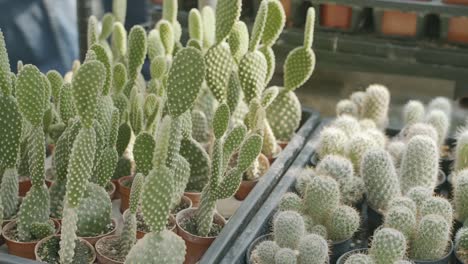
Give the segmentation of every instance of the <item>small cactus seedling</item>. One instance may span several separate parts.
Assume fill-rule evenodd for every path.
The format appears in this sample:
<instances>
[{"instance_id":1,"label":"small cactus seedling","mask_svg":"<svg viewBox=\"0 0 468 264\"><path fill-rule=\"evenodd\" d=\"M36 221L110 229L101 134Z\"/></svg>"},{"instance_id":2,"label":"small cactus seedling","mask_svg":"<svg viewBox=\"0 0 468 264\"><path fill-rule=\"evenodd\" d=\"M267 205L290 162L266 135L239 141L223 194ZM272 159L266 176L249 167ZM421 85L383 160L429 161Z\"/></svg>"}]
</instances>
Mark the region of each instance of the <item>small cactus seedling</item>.
<instances>
[{"instance_id":1,"label":"small cactus seedling","mask_svg":"<svg viewBox=\"0 0 468 264\"><path fill-rule=\"evenodd\" d=\"M402 192L405 193L413 187L420 186L426 187L431 189L435 188L436 183L439 170L438 163L439 156L438 152L438 148L435 142L431 138L424 136L415 136L409 141L405 152L402 159L400 183Z\"/></svg>"},{"instance_id":2,"label":"small cactus seedling","mask_svg":"<svg viewBox=\"0 0 468 264\"><path fill-rule=\"evenodd\" d=\"M361 175L363 178L367 189L368 201L374 210L386 210L389 204L392 199L401 195L398 178L390 154L382 149L375 149L366 153L362 160L361 167Z\"/></svg>"},{"instance_id":3,"label":"small cactus seedling","mask_svg":"<svg viewBox=\"0 0 468 264\"><path fill-rule=\"evenodd\" d=\"M304 207L305 213L311 216L315 220L320 223L324 223L330 213L334 211L339 205L340 199L339 185L333 178L325 176L314 176L311 181L306 188L306 192L304 198Z\"/></svg>"},{"instance_id":4,"label":"small cactus seedling","mask_svg":"<svg viewBox=\"0 0 468 264\"><path fill-rule=\"evenodd\" d=\"M336 116L349 115L357 118L359 115L358 110L358 106L352 101L348 99L344 99L339 101L336 106Z\"/></svg>"},{"instance_id":5,"label":"small cactus seedling","mask_svg":"<svg viewBox=\"0 0 468 264\"><path fill-rule=\"evenodd\" d=\"M449 119L443 111L439 110L431 110L426 118L426 122L431 125L436 129L438 135L437 140L438 146L442 146L445 142L446 137L450 127L449 120Z\"/></svg>"},{"instance_id":6,"label":"small cactus seedling","mask_svg":"<svg viewBox=\"0 0 468 264\"><path fill-rule=\"evenodd\" d=\"M262 242L257 246L256 246L254 251L252 253L251 259L257 263L263 264L264 263L274 263L275 261L275 257L276 253L280 250L280 247L273 241L272 241L267 240Z\"/></svg>"},{"instance_id":7,"label":"small cactus seedling","mask_svg":"<svg viewBox=\"0 0 468 264\"><path fill-rule=\"evenodd\" d=\"M414 239L410 253L410 257L415 260L437 260L443 257L447 253L447 249L450 239L450 226L442 216L438 215L425 215L421 220L418 226L418 230Z\"/></svg>"},{"instance_id":8,"label":"small cactus seedling","mask_svg":"<svg viewBox=\"0 0 468 264\"><path fill-rule=\"evenodd\" d=\"M406 126L410 126L416 123L422 122L424 118L425 112L425 108L423 104L419 101L415 100L410 100L409 102L405 104L403 111L403 121L405 125Z\"/></svg>"},{"instance_id":9,"label":"small cactus seedling","mask_svg":"<svg viewBox=\"0 0 468 264\"><path fill-rule=\"evenodd\" d=\"M392 228L383 228L375 232L372 242L371 248L369 250L369 254L372 258L376 264L380 264L393 263L397 261L402 260L405 255L407 247L407 243L404 235L399 231Z\"/></svg>"},{"instance_id":10,"label":"small cactus seedling","mask_svg":"<svg viewBox=\"0 0 468 264\"><path fill-rule=\"evenodd\" d=\"M327 231L328 229L328 237L333 241L342 241L351 238L356 231L359 227L360 223L360 217L358 212L354 208L344 205L338 207L331 213L329 221Z\"/></svg>"},{"instance_id":11,"label":"small cactus seedling","mask_svg":"<svg viewBox=\"0 0 468 264\"><path fill-rule=\"evenodd\" d=\"M366 92L362 106L362 113L361 111L362 118L368 118L372 120L376 123L379 128L384 128L387 124L388 120L387 119L388 111L390 100L390 95L388 90L385 86L374 84L376 85L370 85L366 90Z\"/></svg>"},{"instance_id":12,"label":"small cactus seedling","mask_svg":"<svg viewBox=\"0 0 468 264\"><path fill-rule=\"evenodd\" d=\"M457 138L457 143L455 153L455 158L454 171L460 171L466 169L468 169L468 129L462 132L461 132Z\"/></svg>"},{"instance_id":13,"label":"small cactus seedling","mask_svg":"<svg viewBox=\"0 0 468 264\"><path fill-rule=\"evenodd\" d=\"M347 142L348 139L346 135L342 130L332 127L327 127L321 131L320 136L319 142L317 148L317 152L320 158L324 158L326 156L331 154L340 155L344 155Z\"/></svg>"},{"instance_id":14,"label":"small cactus seedling","mask_svg":"<svg viewBox=\"0 0 468 264\"><path fill-rule=\"evenodd\" d=\"M304 222L302 217L299 213L292 211L285 211L280 213L274 218L273 230L275 241L280 247L285 248L295 249L298 247L301 237L304 236L305 231L305 227Z\"/></svg>"},{"instance_id":15,"label":"small cactus seedling","mask_svg":"<svg viewBox=\"0 0 468 264\"><path fill-rule=\"evenodd\" d=\"M455 217L458 221L463 222L468 218L468 169L458 172L455 182L454 186L453 199L453 203L455 211Z\"/></svg>"},{"instance_id":16,"label":"small cactus seedling","mask_svg":"<svg viewBox=\"0 0 468 264\"><path fill-rule=\"evenodd\" d=\"M416 226L417 224L416 220L416 216L412 210L404 206L393 206L386 212L385 217L384 226L386 227L395 229L403 233L408 240L412 238L416 230Z\"/></svg>"}]
</instances>

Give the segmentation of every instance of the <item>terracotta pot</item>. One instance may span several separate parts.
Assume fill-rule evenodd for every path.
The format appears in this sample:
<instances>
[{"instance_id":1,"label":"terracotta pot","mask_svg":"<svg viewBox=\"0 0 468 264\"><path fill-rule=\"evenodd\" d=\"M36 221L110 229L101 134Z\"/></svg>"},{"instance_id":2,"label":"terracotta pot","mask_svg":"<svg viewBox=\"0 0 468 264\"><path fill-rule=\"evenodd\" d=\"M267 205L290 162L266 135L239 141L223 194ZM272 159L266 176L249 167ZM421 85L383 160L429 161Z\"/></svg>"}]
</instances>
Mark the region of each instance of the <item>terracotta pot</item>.
<instances>
[{"instance_id":1,"label":"terracotta pot","mask_svg":"<svg viewBox=\"0 0 468 264\"><path fill-rule=\"evenodd\" d=\"M48 144L46 148L46 157L48 157L54 154L55 148L55 144L51 143L52 144Z\"/></svg>"},{"instance_id":2,"label":"terracotta pot","mask_svg":"<svg viewBox=\"0 0 468 264\"><path fill-rule=\"evenodd\" d=\"M119 179L113 179L111 180L114 185L115 185L116 189L115 194L114 192L114 197L112 198L113 200L116 199L120 199L119 186Z\"/></svg>"},{"instance_id":3,"label":"terracotta pot","mask_svg":"<svg viewBox=\"0 0 468 264\"><path fill-rule=\"evenodd\" d=\"M292 25L291 16L291 0L282 0L280 1L283 7L285 14L286 18L286 22L287 26L291 26Z\"/></svg>"},{"instance_id":4,"label":"terracotta pot","mask_svg":"<svg viewBox=\"0 0 468 264\"><path fill-rule=\"evenodd\" d=\"M109 196L111 200L113 200L116 192L116 188L117 189L115 184L111 181L107 184L110 184L112 187L110 191L108 191Z\"/></svg>"},{"instance_id":5,"label":"terracotta pot","mask_svg":"<svg viewBox=\"0 0 468 264\"><path fill-rule=\"evenodd\" d=\"M189 208L191 209L186 209L179 212L176 217L176 221L178 233L182 238L185 242L187 247L186 252L185 260L184 264L193 264L200 260L203 255L216 238L217 237L202 237L192 234L185 230L181 227L181 223L184 219L188 219L193 218L197 208ZM213 222L224 227L226 220L222 216L215 212Z\"/></svg>"},{"instance_id":6,"label":"terracotta pot","mask_svg":"<svg viewBox=\"0 0 468 264\"><path fill-rule=\"evenodd\" d=\"M117 261L114 260L106 256L102 253L101 253L99 249L101 246L103 244L109 240L119 240L120 238L119 236L113 235L111 236L103 237L97 241L95 246L97 258L98 263L103 264L123 264L123 262Z\"/></svg>"},{"instance_id":7,"label":"terracotta pot","mask_svg":"<svg viewBox=\"0 0 468 264\"><path fill-rule=\"evenodd\" d=\"M284 150L287 146L289 143L289 141L279 141L276 143L278 143L282 150Z\"/></svg>"},{"instance_id":8,"label":"terracotta pot","mask_svg":"<svg viewBox=\"0 0 468 264\"><path fill-rule=\"evenodd\" d=\"M184 195L183 197L182 195L181 202L178 204L188 204L188 207L187 208L183 208L182 210L184 209L191 208L193 207L193 203L191 199ZM174 215L178 213L179 212L170 211L172 212L170 213Z\"/></svg>"},{"instance_id":9,"label":"terracotta pot","mask_svg":"<svg viewBox=\"0 0 468 264\"><path fill-rule=\"evenodd\" d=\"M464 16L462 17L452 17L449 19L448 30L447 40L451 42L453 42L468 43L468 16Z\"/></svg>"},{"instance_id":10,"label":"terracotta pot","mask_svg":"<svg viewBox=\"0 0 468 264\"><path fill-rule=\"evenodd\" d=\"M85 240L90 243L90 244L94 246L99 239L107 236L114 235L116 231L117 227L117 223L115 219L113 217L111 220L113 224L114 228L110 231L108 233L97 236L89 237L79 237Z\"/></svg>"},{"instance_id":11,"label":"terracotta pot","mask_svg":"<svg viewBox=\"0 0 468 264\"><path fill-rule=\"evenodd\" d=\"M320 7L320 25L324 27L336 28L340 29L347 30L351 28L352 16L353 11L351 7L343 5L333 4L321 4Z\"/></svg>"},{"instance_id":12,"label":"terracotta pot","mask_svg":"<svg viewBox=\"0 0 468 264\"><path fill-rule=\"evenodd\" d=\"M119 179L118 182L119 187L118 188L120 195L121 201L120 210L122 214L129 206L130 193L131 187L127 187L124 183L130 180L133 180L133 176L126 176Z\"/></svg>"},{"instance_id":13,"label":"terracotta pot","mask_svg":"<svg viewBox=\"0 0 468 264\"><path fill-rule=\"evenodd\" d=\"M468 0L444 0L443 2L447 4L465 5L468 5Z\"/></svg>"},{"instance_id":14,"label":"terracotta pot","mask_svg":"<svg viewBox=\"0 0 468 264\"><path fill-rule=\"evenodd\" d=\"M42 262L42 260L38 253L38 251L41 245L53 236L49 236L39 241L36 245L34 249L35 259ZM83 239L79 238L81 242L82 241L83 242L90 248L93 255L92 260L88 263L90 264L94 263L96 259L96 252L94 248L90 243ZM57 234L56 236L58 236Z\"/></svg>"},{"instance_id":15,"label":"terracotta pot","mask_svg":"<svg viewBox=\"0 0 468 264\"><path fill-rule=\"evenodd\" d=\"M243 180L234 196L237 200L241 201L245 200L245 199L255 186L259 180L259 178L257 178L257 179L249 181L250 180ZM270 164L269 160L267 159L265 155L261 154L260 154L259 158L259 162L264 164L263 165L266 171L262 172L262 176L263 176L269 168Z\"/></svg>"},{"instance_id":16,"label":"terracotta pot","mask_svg":"<svg viewBox=\"0 0 468 264\"><path fill-rule=\"evenodd\" d=\"M3 229L3 227L4 227L9 223L13 220L4 220L3 220L1 228ZM4 244L5 242L5 240L2 234L0 234L0 246ZM14 220L16 219L12 219Z\"/></svg>"},{"instance_id":17,"label":"terracotta pot","mask_svg":"<svg viewBox=\"0 0 468 264\"><path fill-rule=\"evenodd\" d=\"M25 178L21 179L20 177L19 184L19 196L21 197L25 197L27 193L30 189L32 187L32 183L30 178ZM48 188L52 185L53 181L49 180L46 179L45 182Z\"/></svg>"},{"instance_id":18,"label":"terracotta pot","mask_svg":"<svg viewBox=\"0 0 468 264\"><path fill-rule=\"evenodd\" d=\"M11 221L3 227L2 233L6 242L6 244L8 248L8 253L14 255L21 257L35 260L36 259L35 254L35 248L36 244L40 241L25 242L21 242L13 240L9 237L5 236L5 232L12 229L12 228L16 227L16 224L17 220L12 220L14 221ZM54 220L53 219L56 229L56 235L60 229L60 225L58 221Z\"/></svg>"},{"instance_id":19,"label":"terracotta pot","mask_svg":"<svg viewBox=\"0 0 468 264\"><path fill-rule=\"evenodd\" d=\"M176 221L174 216L173 215L169 215L169 217L168 222L171 224L171 228L167 229L171 231L172 231L177 234L176 225ZM141 231L137 230L137 234L136 235L137 239L139 239L143 238L146 234L146 232Z\"/></svg>"},{"instance_id":20,"label":"terracotta pot","mask_svg":"<svg viewBox=\"0 0 468 264\"><path fill-rule=\"evenodd\" d=\"M184 192L184 196L189 198L192 202L192 207L197 207L199 206L201 197L201 193L199 192Z\"/></svg>"},{"instance_id":21,"label":"terracotta pot","mask_svg":"<svg viewBox=\"0 0 468 264\"><path fill-rule=\"evenodd\" d=\"M416 36L417 30L417 14L413 12L403 12L395 10L387 10L383 12L382 19L381 32L386 35L401 36L409 36L411 37Z\"/></svg>"}]
</instances>

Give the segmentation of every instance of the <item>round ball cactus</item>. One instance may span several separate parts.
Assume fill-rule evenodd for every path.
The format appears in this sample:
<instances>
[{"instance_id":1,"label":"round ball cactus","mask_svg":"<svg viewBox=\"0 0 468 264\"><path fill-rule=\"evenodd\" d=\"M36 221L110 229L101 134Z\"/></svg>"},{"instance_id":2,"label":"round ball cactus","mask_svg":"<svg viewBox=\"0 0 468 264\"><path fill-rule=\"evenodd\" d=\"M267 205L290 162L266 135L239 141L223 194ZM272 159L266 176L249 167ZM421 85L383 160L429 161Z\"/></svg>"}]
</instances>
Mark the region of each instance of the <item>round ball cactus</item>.
<instances>
[{"instance_id":1,"label":"round ball cactus","mask_svg":"<svg viewBox=\"0 0 468 264\"><path fill-rule=\"evenodd\" d=\"M299 252L298 259L298 264L319 264L326 263L328 256L328 245L326 240L322 237L318 235L314 234L309 234L301 239L298 248Z\"/></svg>"},{"instance_id":2,"label":"round ball cactus","mask_svg":"<svg viewBox=\"0 0 468 264\"><path fill-rule=\"evenodd\" d=\"M384 128L387 124L388 120L388 112L390 101L390 94L387 88L382 85L375 84L370 86L366 89L366 93L362 107L362 111L361 113L363 118L368 118L374 120L379 128Z\"/></svg>"},{"instance_id":3,"label":"round ball cactus","mask_svg":"<svg viewBox=\"0 0 468 264\"><path fill-rule=\"evenodd\" d=\"M410 254L410 258L417 260L437 260L443 257L447 252L447 247L449 243L450 237L450 226L442 216L438 215L426 215L420 220L416 235L413 242Z\"/></svg>"},{"instance_id":4,"label":"round ball cactus","mask_svg":"<svg viewBox=\"0 0 468 264\"><path fill-rule=\"evenodd\" d=\"M411 198L403 196L402 196L392 199L388 207L390 209L394 207L401 206L408 208L415 216L417 211L417 206L416 204Z\"/></svg>"},{"instance_id":5,"label":"round ball cactus","mask_svg":"<svg viewBox=\"0 0 468 264\"><path fill-rule=\"evenodd\" d=\"M468 227L462 227L457 233L455 237L455 246L456 250L468 250Z\"/></svg>"},{"instance_id":6,"label":"round ball cactus","mask_svg":"<svg viewBox=\"0 0 468 264\"><path fill-rule=\"evenodd\" d=\"M339 181L340 187L341 196L341 200L344 204L351 205L355 205L363 199L364 194L366 191L365 183L361 177L349 177Z\"/></svg>"},{"instance_id":7,"label":"round ball cactus","mask_svg":"<svg viewBox=\"0 0 468 264\"><path fill-rule=\"evenodd\" d=\"M278 210L281 211L289 211L287 210L293 211L300 212L302 207L302 199L296 194L291 192L287 192L289 193L284 194L278 206Z\"/></svg>"},{"instance_id":8,"label":"round ball cactus","mask_svg":"<svg viewBox=\"0 0 468 264\"><path fill-rule=\"evenodd\" d=\"M263 241L255 247L255 249L252 253L251 259L256 263L263 264L270 263L274 263L276 254L280 249L280 247L273 241Z\"/></svg>"},{"instance_id":9,"label":"round ball cactus","mask_svg":"<svg viewBox=\"0 0 468 264\"><path fill-rule=\"evenodd\" d=\"M328 239L328 232L326 227L322 225L316 225L306 230L309 232L307 233L319 235L320 236L324 238L324 239Z\"/></svg>"},{"instance_id":10,"label":"round ball cactus","mask_svg":"<svg viewBox=\"0 0 468 264\"><path fill-rule=\"evenodd\" d=\"M369 205L376 210L385 210L392 199L401 195L398 178L390 154L382 149L377 149L367 152L362 161L361 170L361 175L363 178L366 186Z\"/></svg>"},{"instance_id":11,"label":"round ball cactus","mask_svg":"<svg viewBox=\"0 0 468 264\"><path fill-rule=\"evenodd\" d=\"M359 123L354 117L348 115L344 115L338 117L333 121L332 126L337 128L343 131L350 138L352 137L357 133L361 131Z\"/></svg>"},{"instance_id":12,"label":"round ball cactus","mask_svg":"<svg viewBox=\"0 0 468 264\"><path fill-rule=\"evenodd\" d=\"M453 201L455 212L455 216L458 221L463 222L468 219L468 169L465 169L457 174L456 179L454 186L453 197Z\"/></svg>"},{"instance_id":13,"label":"round ball cactus","mask_svg":"<svg viewBox=\"0 0 468 264\"><path fill-rule=\"evenodd\" d=\"M404 154L400 170L401 170L401 175L400 180L402 193L405 193L413 187L420 186L426 187L432 189L435 187L439 171L439 167L438 163L439 157L438 148L434 140L426 136L414 136L408 143L407 148Z\"/></svg>"},{"instance_id":14,"label":"round ball cactus","mask_svg":"<svg viewBox=\"0 0 468 264\"><path fill-rule=\"evenodd\" d=\"M317 148L317 152L320 158L322 158L330 154L342 155L345 153L345 149L348 138L345 133L341 130L337 128L332 127L328 127L322 130Z\"/></svg>"},{"instance_id":15,"label":"round ball cactus","mask_svg":"<svg viewBox=\"0 0 468 264\"><path fill-rule=\"evenodd\" d=\"M415 232L416 226L416 217L413 211L408 208L404 206L396 206L390 208L385 215L385 219L384 224L385 227L392 228L397 230L404 234L407 239L411 238Z\"/></svg>"},{"instance_id":16,"label":"round ball cactus","mask_svg":"<svg viewBox=\"0 0 468 264\"><path fill-rule=\"evenodd\" d=\"M282 248L276 253L275 258L275 264L295 264L297 263L297 259L295 251L289 248Z\"/></svg>"},{"instance_id":17,"label":"round ball cactus","mask_svg":"<svg viewBox=\"0 0 468 264\"><path fill-rule=\"evenodd\" d=\"M354 135L348 142L346 146L346 153L347 157L351 160L354 166L355 170L359 172L360 170L362 159L366 153L370 150L378 147L378 145L374 139L365 132Z\"/></svg>"},{"instance_id":18,"label":"round ball cactus","mask_svg":"<svg viewBox=\"0 0 468 264\"><path fill-rule=\"evenodd\" d=\"M399 231L392 228L382 228L375 233L373 239L371 247L369 250L369 254L374 260L376 264L380 264L393 263L397 261L402 260L405 255L406 251L406 240L404 235Z\"/></svg>"},{"instance_id":19,"label":"round ball cactus","mask_svg":"<svg viewBox=\"0 0 468 264\"><path fill-rule=\"evenodd\" d=\"M338 184L333 178L325 176L317 176L313 177L306 190L306 193L304 197L304 209L307 214L313 217L313 219L320 223L324 223L329 214L335 210L339 206L340 196L339 188Z\"/></svg>"},{"instance_id":20,"label":"round ball cactus","mask_svg":"<svg viewBox=\"0 0 468 264\"><path fill-rule=\"evenodd\" d=\"M373 138L379 147L385 148L385 147L387 144L387 138L385 134L381 131L377 129L368 129L364 132L367 134L372 138Z\"/></svg>"},{"instance_id":21,"label":"round ball cactus","mask_svg":"<svg viewBox=\"0 0 468 264\"><path fill-rule=\"evenodd\" d=\"M425 201L422 205L420 209L420 213L421 217L423 217L427 215L433 214L442 216L450 225L453 221L453 211L451 203L446 199L442 197L431 197Z\"/></svg>"},{"instance_id":22,"label":"round ball cactus","mask_svg":"<svg viewBox=\"0 0 468 264\"><path fill-rule=\"evenodd\" d=\"M425 187L419 186L412 188L407 192L406 196L413 200L416 205L417 211L419 212L424 202L432 197L433 191L430 189Z\"/></svg>"},{"instance_id":23,"label":"round ball cactus","mask_svg":"<svg viewBox=\"0 0 468 264\"><path fill-rule=\"evenodd\" d=\"M334 241L342 241L351 238L356 231L359 227L360 223L360 217L358 212L354 208L345 205L341 205L334 210L331 214L329 219L328 228L329 238Z\"/></svg>"},{"instance_id":24,"label":"round ball cactus","mask_svg":"<svg viewBox=\"0 0 468 264\"><path fill-rule=\"evenodd\" d=\"M416 123L422 122L425 114L425 108L423 104L419 101L415 100L409 100L405 105L403 109L403 121L406 126L410 126Z\"/></svg>"},{"instance_id":25,"label":"round ball cactus","mask_svg":"<svg viewBox=\"0 0 468 264\"><path fill-rule=\"evenodd\" d=\"M362 118L362 111L366 95L367 94L363 91L357 91L353 93L352 93L350 97L350 100L356 104L358 108L358 112L360 117Z\"/></svg>"},{"instance_id":26,"label":"round ball cactus","mask_svg":"<svg viewBox=\"0 0 468 264\"><path fill-rule=\"evenodd\" d=\"M316 173L326 175L331 177L338 181L347 178L353 177L354 171L353 165L350 160L341 156L335 155L327 155L320 161L316 167Z\"/></svg>"},{"instance_id":27,"label":"round ball cactus","mask_svg":"<svg viewBox=\"0 0 468 264\"><path fill-rule=\"evenodd\" d=\"M338 116L345 115L349 115L354 117L358 117L358 106L352 101L348 99L344 99L339 101L336 106L336 115Z\"/></svg>"},{"instance_id":28,"label":"round ball cactus","mask_svg":"<svg viewBox=\"0 0 468 264\"><path fill-rule=\"evenodd\" d=\"M286 211L284 212L280 212L276 217L274 221L273 228L274 235L275 241L280 247L286 247L292 249L296 249L298 245L300 238L304 235L305 231L305 226L302 217L299 213L292 211Z\"/></svg>"}]
</instances>

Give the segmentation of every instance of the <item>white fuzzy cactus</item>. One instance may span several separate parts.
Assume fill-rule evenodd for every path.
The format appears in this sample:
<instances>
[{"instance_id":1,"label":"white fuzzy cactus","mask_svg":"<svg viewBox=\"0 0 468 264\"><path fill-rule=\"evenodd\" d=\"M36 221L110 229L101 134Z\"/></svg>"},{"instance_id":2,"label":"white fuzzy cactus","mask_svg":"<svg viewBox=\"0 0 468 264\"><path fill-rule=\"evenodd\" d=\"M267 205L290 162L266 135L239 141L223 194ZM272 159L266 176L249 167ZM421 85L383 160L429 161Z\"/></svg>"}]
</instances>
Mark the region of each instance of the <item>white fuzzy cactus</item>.
<instances>
[{"instance_id":1,"label":"white fuzzy cactus","mask_svg":"<svg viewBox=\"0 0 468 264\"><path fill-rule=\"evenodd\" d=\"M333 154L342 155L345 153L345 149L346 143L348 139L345 132L337 128L332 127L328 127L322 130L317 148L317 152L320 158L322 158L329 154Z\"/></svg>"},{"instance_id":2,"label":"white fuzzy cactus","mask_svg":"<svg viewBox=\"0 0 468 264\"><path fill-rule=\"evenodd\" d=\"M338 116L345 115L349 115L354 117L358 117L359 116L358 107L354 102L348 99L343 99L338 102L336 106L336 115Z\"/></svg>"},{"instance_id":3,"label":"white fuzzy cactus","mask_svg":"<svg viewBox=\"0 0 468 264\"><path fill-rule=\"evenodd\" d=\"M441 110L439 110L435 109L435 110L430 111L426 118L426 122L434 127L437 132L437 142L439 146L443 145L447 136L448 130L449 132L450 125L448 116Z\"/></svg>"},{"instance_id":4,"label":"white fuzzy cactus","mask_svg":"<svg viewBox=\"0 0 468 264\"><path fill-rule=\"evenodd\" d=\"M403 109L403 121L406 127L416 123L421 122L422 122L425 114L425 108L423 104L419 101L415 100L409 100L405 105Z\"/></svg>"},{"instance_id":5,"label":"white fuzzy cactus","mask_svg":"<svg viewBox=\"0 0 468 264\"><path fill-rule=\"evenodd\" d=\"M454 171L460 171L468 168L468 129L466 129L459 134L457 138L457 143L455 153L455 158Z\"/></svg>"},{"instance_id":6,"label":"white fuzzy cactus","mask_svg":"<svg viewBox=\"0 0 468 264\"><path fill-rule=\"evenodd\" d=\"M369 118L375 121L375 122L380 129L386 127L388 120L388 112L390 101L390 94L387 88L382 85L375 84L370 86L366 89L366 93L362 107L362 114L361 112L363 118Z\"/></svg>"}]
</instances>

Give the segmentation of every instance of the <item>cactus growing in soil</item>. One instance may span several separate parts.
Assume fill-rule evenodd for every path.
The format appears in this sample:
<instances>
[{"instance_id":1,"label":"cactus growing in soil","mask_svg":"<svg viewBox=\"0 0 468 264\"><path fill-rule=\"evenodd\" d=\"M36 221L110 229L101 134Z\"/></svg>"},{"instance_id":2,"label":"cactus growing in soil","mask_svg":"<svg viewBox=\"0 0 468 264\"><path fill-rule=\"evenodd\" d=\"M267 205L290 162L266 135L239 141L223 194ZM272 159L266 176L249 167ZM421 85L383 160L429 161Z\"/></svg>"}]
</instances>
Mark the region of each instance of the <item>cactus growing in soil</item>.
<instances>
[{"instance_id":1,"label":"cactus growing in soil","mask_svg":"<svg viewBox=\"0 0 468 264\"><path fill-rule=\"evenodd\" d=\"M402 260L405 255L407 247L407 243L404 235L400 232L392 228L382 228L375 232L372 242L371 247L369 250L369 254L372 258L376 264L393 263L397 261Z\"/></svg>"},{"instance_id":2,"label":"cactus growing in soil","mask_svg":"<svg viewBox=\"0 0 468 264\"><path fill-rule=\"evenodd\" d=\"M341 205L334 210L331 214L329 220L327 231L328 231L328 237L333 241L342 241L351 238L356 231L359 227L360 223L360 217L358 212L354 208L345 205Z\"/></svg>"},{"instance_id":3,"label":"cactus growing in soil","mask_svg":"<svg viewBox=\"0 0 468 264\"><path fill-rule=\"evenodd\" d=\"M384 86L375 84L369 86L366 90L366 92L362 106L362 110L361 114L362 118L368 118L374 121L379 128L383 128L386 127L388 121L387 119L388 111L390 100L390 95L388 89Z\"/></svg>"},{"instance_id":4,"label":"cactus growing in soil","mask_svg":"<svg viewBox=\"0 0 468 264\"><path fill-rule=\"evenodd\" d=\"M457 138L457 143L455 153L455 157L454 170L455 172L460 171L466 169L468 169L468 129L466 129L459 134Z\"/></svg>"},{"instance_id":5,"label":"cactus growing in soil","mask_svg":"<svg viewBox=\"0 0 468 264\"><path fill-rule=\"evenodd\" d=\"M442 216L438 215L431 215L431 214L423 217L420 221L416 235L413 242L411 250L409 255L412 259L419 260L436 260L442 258L446 254L450 239L450 226Z\"/></svg>"},{"instance_id":6,"label":"cactus growing in soil","mask_svg":"<svg viewBox=\"0 0 468 264\"><path fill-rule=\"evenodd\" d=\"M453 199L453 203L455 211L455 217L458 221L463 222L468 218L468 169L458 172L454 184Z\"/></svg>"},{"instance_id":7,"label":"cactus growing in soil","mask_svg":"<svg viewBox=\"0 0 468 264\"><path fill-rule=\"evenodd\" d=\"M419 101L415 100L409 100L405 105L403 109L403 121L405 125L406 126L410 126L416 123L422 122L424 118L425 112L425 108L423 104Z\"/></svg>"},{"instance_id":8,"label":"cactus growing in soil","mask_svg":"<svg viewBox=\"0 0 468 264\"><path fill-rule=\"evenodd\" d=\"M320 136L319 142L317 148L317 152L320 158L324 158L327 155L333 154L336 155L342 155L344 156L346 144L348 139L346 135L342 130L332 127L327 127L321 131Z\"/></svg>"},{"instance_id":9,"label":"cactus growing in soil","mask_svg":"<svg viewBox=\"0 0 468 264\"><path fill-rule=\"evenodd\" d=\"M439 171L438 162L439 157L438 148L434 140L426 136L415 136L409 141L403 157L400 170L401 170L400 184L402 192L405 193L413 187L420 186L426 187L431 189L435 188Z\"/></svg>"},{"instance_id":10,"label":"cactus growing in soil","mask_svg":"<svg viewBox=\"0 0 468 264\"><path fill-rule=\"evenodd\" d=\"M328 258L328 245L325 239L318 235L313 234L309 234L302 238L299 242L298 249L299 253L298 258L298 263L301 264L309 263L310 264L318 264L325 263Z\"/></svg>"},{"instance_id":11,"label":"cactus growing in soil","mask_svg":"<svg viewBox=\"0 0 468 264\"><path fill-rule=\"evenodd\" d=\"M371 150L379 147L375 140L370 136L366 132L360 133L354 135L347 143L345 148L346 156L350 159L354 166L354 169L358 172L360 171L362 160L366 153Z\"/></svg>"},{"instance_id":12,"label":"cactus growing in soil","mask_svg":"<svg viewBox=\"0 0 468 264\"><path fill-rule=\"evenodd\" d=\"M374 149L365 154L361 164L361 175L363 178L368 191L367 192L369 205L375 210L385 210L392 199L401 195L401 193L398 178L390 154L382 149Z\"/></svg>"},{"instance_id":13,"label":"cactus growing in soil","mask_svg":"<svg viewBox=\"0 0 468 264\"><path fill-rule=\"evenodd\" d=\"M302 199L296 194L292 192L288 192L283 195L278 206L278 210L281 211L289 211L289 210L293 211L300 212L302 207Z\"/></svg>"},{"instance_id":14,"label":"cactus growing in soil","mask_svg":"<svg viewBox=\"0 0 468 264\"><path fill-rule=\"evenodd\" d=\"M408 240L413 237L414 232L415 234L417 224L415 212L408 208L404 206L393 206L385 213L384 227L392 228L397 230L401 232Z\"/></svg>"},{"instance_id":15,"label":"cactus growing in soil","mask_svg":"<svg viewBox=\"0 0 468 264\"><path fill-rule=\"evenodd\" d=\"M275 217L273 225L273 230L275 241L280 247L285 248L296 249L302 236L304 236L305 231L305 227L304 222L302 217L299 213L292 211L285 211L281 212Z\"/></svg>"},{"instance_id":16,"label":"cactus growing in soil","mask_svg":"<svg viewBox=\"0 0 468 264\"><path fill-rule=\"evenodd\" d=\"M337 182L332 178L327 176L314 176L311 181L306 188L306 192L304 196L304 210L306 214L311 216L315 220L320 223L324 223L330 213L331 213L339 206L340 198L339 186Z\"/></svg>"},{"instance_id":17,"label":"cactus growing in soil","mask_svg":"<svg viewBox=\"0 0 468 264\"><path fill-rule=\"evenodd\" d=\"M442 197L432 197L428 199L422 204L422 205L420 209L420 216L423 217L427 215L433 214L442 216L450 226L453 221L453 211L451 203L446 199Z\"/></svg>"}]
</instances>

